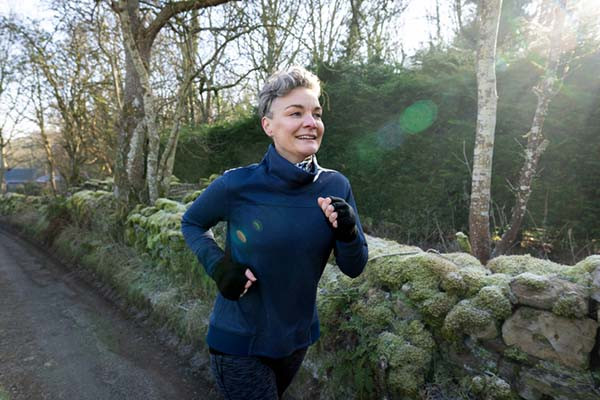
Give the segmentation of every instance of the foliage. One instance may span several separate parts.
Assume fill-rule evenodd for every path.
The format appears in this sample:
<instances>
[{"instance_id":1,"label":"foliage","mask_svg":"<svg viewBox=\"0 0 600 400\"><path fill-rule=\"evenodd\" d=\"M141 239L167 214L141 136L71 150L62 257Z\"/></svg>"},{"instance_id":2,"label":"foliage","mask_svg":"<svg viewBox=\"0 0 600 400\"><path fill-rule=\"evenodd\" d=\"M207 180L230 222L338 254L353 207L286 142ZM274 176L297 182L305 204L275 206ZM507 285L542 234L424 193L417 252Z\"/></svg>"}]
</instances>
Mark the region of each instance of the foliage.
<instances>
[{"instance_id":1,"label":"foliage","mask_svg":"<svg viewBox=\"0 0 600 400\"><path fill-rule=\"evenodd\" d=\"M84 229L89 229L105 233L114 238L118 237L119 233L119 211L118 204L112 192L108 192L101 190L86 190L76 192L69 197L67 205L74 222Z\"/></svg>"},{"instance_id":2,"label":"foliage","mask_svg":"<svg viewBox=\"0 0 600 400\"><path fill-rule=\"evenodd\" d=\"M216 293L215 287L212 281L198 262L195 256L185 244L181 229L181 218L186 209L184 205L175 201L161 198L157 200L154 206L150 207L137 206L127 217L124 236L125 243L136 249L140 254L147 254L157 269L162 270L178 281L191 283L196 286L203 295L208 298Z\"/></svg>"},{"instance_id":3,"label":"foliage","mask_svg":"<svg viewBox=\"0 0 600 400\"><path fill-rule=\"evenodd\" d=\"M249 117L245 117L235 122L228 122L195 128L189 127L182 129L173 173L182 180L189 182L199 182L213 174L221 174L224 170L259 161L269 142L268 138L263 132L257 117L253 115Z\"/></svg>"},{"instance_id":4,"label":"foliage","mask_svg":"<svg viewBox=\"0 0 600 400\"><path fill-rule=\"evenodd\" d=\"M382 234L404 243L443 248L453 241L455 232L467 230L470 183L470 166L473 150L476 110L476 91L473 53L458 50L431 49L417 54L411 69L383 64L343 64L317 66L324 90L322 99L326 132L319 155L320 165L342 171L351 180L362 220L373 221L366 226L373 233ZM599 99L595 92L586 88L587 83L595 80L594 69L600 59L600 52L581 59L581 66L568 77L562 90L552 102L545 127L550 144L540 162L540 172L535 182L524 230L545 229L539 245L514 248L513 251L551 257L561 262L574 262L595 251L592 240L600 238L597 221L600 217L598 160L600 115ZM538 80L539 71L529 58L507 56L509 63L498 71L499 98L492 183L492 229L500 236L505 229L514 198L511 187L518 175L524 136L530 127L536 99L531 89ZM198 129L187 129L180 143L174 172L184 180L198 182L201 178L238 166L260 161L269 142L261 130L257 115L249 115L235 122ZM407 115L411 109L424 129L417 133L406 125Z\"/></svg>"}]
</instances>

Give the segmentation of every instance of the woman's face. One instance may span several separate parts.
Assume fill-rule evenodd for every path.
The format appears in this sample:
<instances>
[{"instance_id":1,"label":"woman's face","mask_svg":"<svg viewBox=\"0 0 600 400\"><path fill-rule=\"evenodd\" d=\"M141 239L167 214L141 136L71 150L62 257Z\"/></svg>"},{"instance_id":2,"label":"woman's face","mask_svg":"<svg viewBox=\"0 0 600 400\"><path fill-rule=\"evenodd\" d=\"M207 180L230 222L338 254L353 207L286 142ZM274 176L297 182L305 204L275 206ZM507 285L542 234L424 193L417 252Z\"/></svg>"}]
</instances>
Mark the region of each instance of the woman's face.
<instances>
[{"instance_id":1,"label":"woman's face","mask_svg":"<svg viewBox=\"0 0 600 400\"><path fill-rule=\"evenodd\" d=\"M316 93L309 89L301 87L294 89L285 96L274 98L271 107L271 117L263 117L261 123L266 134L271 137L278 153L292 163L297 163L317 152L320 146L324 131L324 127L321 117L322 110Z\"/></svg>"}]
</instances>

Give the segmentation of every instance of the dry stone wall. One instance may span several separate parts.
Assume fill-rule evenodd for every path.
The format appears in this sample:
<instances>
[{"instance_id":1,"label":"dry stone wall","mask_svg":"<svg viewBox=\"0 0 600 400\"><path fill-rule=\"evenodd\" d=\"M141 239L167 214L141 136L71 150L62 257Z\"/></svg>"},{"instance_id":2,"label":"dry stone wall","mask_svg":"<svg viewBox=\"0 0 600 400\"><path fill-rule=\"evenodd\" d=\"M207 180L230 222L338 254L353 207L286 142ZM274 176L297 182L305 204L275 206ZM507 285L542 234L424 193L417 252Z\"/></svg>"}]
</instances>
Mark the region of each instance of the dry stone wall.
<instances>
[{"instance_id":1,"label":"dry stone wall","mask_svg":"<svg viewBox=\"0 0 600 400\"><path fill-rule=\"evenodd\" d=\"M543 400L550 399L599 399L600 358L598 340L598 322L600 310L600 255L593 255L572 266L563 265L526 256L504 256L493 259L485 267L467 253L440 254L374 237L368 237L370 260L363 274L353 281L341 274L331 258L319 285L318 305L323 334L317 345L311 348L303 371L291 389L297 398L309 399L364 398L399 399L444 398L464 398L466 392L470 398ZM185 245L180 230L180 218L201 190L186 196L182 202L161 198L151 207L139 206L128 216L124 236L128 244L155 261L156 267L175 275L184 273L183 269L195 268L199 275L204 272ZM106 214L114 203L110 192L87 190L73 195L68 201L74 221L90 221L87 227L92 228L100 213ZM0 197L0 214L20 213L25 209L44 211L43 199L18 196ZM225 226L221 224L214 229L216 241L223 243ZM215 289L208 288L204 302L211 304ZM203 315L193 316L203 320L207 319L209 307L204 307Z\"/></svg>"}]
</instances>

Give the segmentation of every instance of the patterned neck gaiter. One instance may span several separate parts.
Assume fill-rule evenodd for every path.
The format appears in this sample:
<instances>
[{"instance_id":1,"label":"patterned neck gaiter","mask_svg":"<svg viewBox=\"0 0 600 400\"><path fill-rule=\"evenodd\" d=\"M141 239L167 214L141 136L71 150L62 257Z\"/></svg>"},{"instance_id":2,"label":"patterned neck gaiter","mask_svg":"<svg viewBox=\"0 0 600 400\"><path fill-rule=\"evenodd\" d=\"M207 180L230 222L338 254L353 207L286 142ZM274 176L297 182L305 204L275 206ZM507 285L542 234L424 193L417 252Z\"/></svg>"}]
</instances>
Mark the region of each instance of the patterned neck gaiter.
<instances>
[{"instance_id":1,"label":"patterned neck gaiter","mask_svg":"<svg viewBox=\"0 0 600 400\"><path fill-rule=\"evenodd\" d=\"M314 160L314 155L311 155L302 161L294 164L297 167L309 173L313 173L315 168L313 160Z\"/></svg>"}]
</instances>

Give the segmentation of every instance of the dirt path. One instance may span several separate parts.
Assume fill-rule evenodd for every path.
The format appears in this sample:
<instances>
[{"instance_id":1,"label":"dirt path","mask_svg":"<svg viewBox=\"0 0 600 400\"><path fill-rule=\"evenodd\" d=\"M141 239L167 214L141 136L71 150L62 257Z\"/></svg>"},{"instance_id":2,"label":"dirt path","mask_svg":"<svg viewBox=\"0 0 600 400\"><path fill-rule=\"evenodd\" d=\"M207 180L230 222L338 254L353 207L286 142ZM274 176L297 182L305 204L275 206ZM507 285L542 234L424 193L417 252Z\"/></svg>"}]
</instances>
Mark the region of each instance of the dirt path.
<instances>
[{"instance_id":1,"label":"dirt path","mask_svg":"<svg viewBox=\"0 0 600 400\"><path fill-rule=\"evenodd\" d=\"M112 400L125 399L216 399L214 386L191 373L173 353L157 342L151 332L135 324L104 299L74 273L48 258L43 252L0 228L0 385L9 395L11 400L60 399L108 399Z\"/></svg>"}]
</instances>

